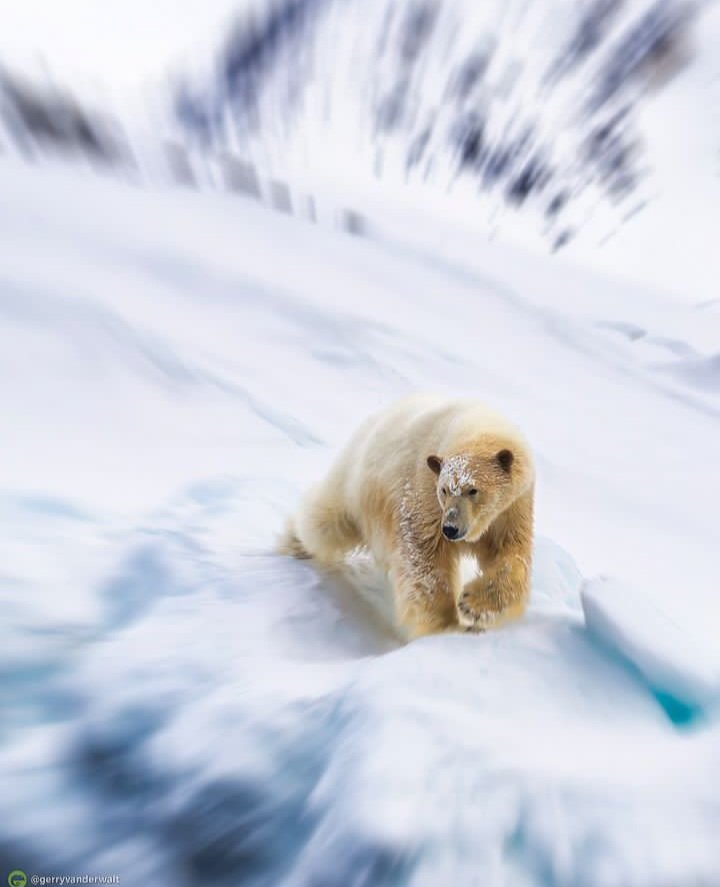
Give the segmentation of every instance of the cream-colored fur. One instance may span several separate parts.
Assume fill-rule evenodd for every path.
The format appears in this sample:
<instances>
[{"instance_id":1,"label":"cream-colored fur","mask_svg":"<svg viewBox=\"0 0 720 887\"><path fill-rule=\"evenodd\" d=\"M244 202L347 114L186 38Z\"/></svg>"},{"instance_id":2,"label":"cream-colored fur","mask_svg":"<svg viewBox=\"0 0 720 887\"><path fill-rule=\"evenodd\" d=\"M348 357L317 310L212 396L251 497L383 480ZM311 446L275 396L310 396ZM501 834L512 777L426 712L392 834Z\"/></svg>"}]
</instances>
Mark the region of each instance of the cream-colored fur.
<instances>
[{"instance_id":1,"label":"cream-colored fur","mask_svg":"<svg viewBox=\"0 0 720 887\"><path fill-rule=\"evenodd\" d=\"M398 620L412 637L452 629L480 630L499 625L522 614L528 598L533 526L533 495L534 471L529 447L517 429L477 401L448 401L434 396L413 396L368 419L354 435L323 482L310 492L288 526L279 550L297 557L313 557L326 566L336 564L351 550L365 546L387 571L392 583ZM482 574L463 588L459 561L469 554L482 569ZM463 535L454 542L443 536L443 525L447 531Z\"/></svg>"}]
</instances>

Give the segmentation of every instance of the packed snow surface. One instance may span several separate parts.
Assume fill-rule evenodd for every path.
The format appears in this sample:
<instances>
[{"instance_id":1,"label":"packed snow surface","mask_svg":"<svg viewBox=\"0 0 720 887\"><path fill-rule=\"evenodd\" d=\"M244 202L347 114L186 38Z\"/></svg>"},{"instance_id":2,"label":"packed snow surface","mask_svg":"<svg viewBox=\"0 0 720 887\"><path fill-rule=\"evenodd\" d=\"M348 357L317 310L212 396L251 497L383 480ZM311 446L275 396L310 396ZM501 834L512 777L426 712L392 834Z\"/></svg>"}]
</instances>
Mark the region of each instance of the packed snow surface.
<instances>
[{"instance_id":1,"label":"packed snow surface","mask_svg":"<svg viewBox=\"0 0 720 887\"><path fill-rule=\"evenodd\" d=\"M379 207L367 238L351 238L227 195L145 191L67 171L29 170L7 164L0 168L0 522L0 592L4 626L0 668L0 868L39 873L119 874L124 884L284 887L536 887L657 887L716 884L720 865L720 728L712 712L683 725L669 716L653 676L698 674L696 655L717 645L717 597L720 301L671 295L484 243L470 232L425 214ZM273 540L304 489L322 473L363 416L414 389L483 398L518 423L534 447L538 470L537 538L531 607L523 621L495 633L430 637L404 646L385 617L383 578L361 559L344 573L328 574L273 554ZM645 625L661 626L660 612L687 642L657 642ZM617 585L590 582L599 573L613 575L642 597L627 606ZM584 583L597 607L587 628L579 596Z\"/></svg>"}]
</instances>

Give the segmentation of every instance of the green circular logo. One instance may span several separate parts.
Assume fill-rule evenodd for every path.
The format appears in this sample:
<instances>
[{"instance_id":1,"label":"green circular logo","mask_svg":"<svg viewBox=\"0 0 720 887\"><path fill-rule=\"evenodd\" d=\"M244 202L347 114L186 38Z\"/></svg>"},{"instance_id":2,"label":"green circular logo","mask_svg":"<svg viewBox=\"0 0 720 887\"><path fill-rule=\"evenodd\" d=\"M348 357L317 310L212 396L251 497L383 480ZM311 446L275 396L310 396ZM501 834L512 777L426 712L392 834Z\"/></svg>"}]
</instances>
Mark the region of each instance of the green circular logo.
<instances>
[{"instance_id":1,"label":"green circular logo","mask_svg":"<svg viewBox=\"0 0 720 887\"><path fill-rule=\"evenodd\" d=\"M28 880L26 873L21 870L13 870L8 876L8 883L9 887L26 887Z\"/></svg>"}]
</instances>

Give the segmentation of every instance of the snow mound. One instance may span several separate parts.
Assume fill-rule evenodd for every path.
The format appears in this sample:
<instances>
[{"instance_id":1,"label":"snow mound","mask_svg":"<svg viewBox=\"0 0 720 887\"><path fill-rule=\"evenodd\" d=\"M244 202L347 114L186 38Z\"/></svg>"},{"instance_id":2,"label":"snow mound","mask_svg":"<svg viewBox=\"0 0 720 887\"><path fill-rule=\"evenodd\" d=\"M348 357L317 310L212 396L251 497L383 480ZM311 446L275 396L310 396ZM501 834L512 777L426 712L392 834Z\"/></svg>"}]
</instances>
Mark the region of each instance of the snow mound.
<instances>
[{"instance_id":1,"label":"snow mound","mask_svg":"<svg viewBox=\"0 0 720 887\"><path fill-rule=\"evenodd\" d=\"M650 685L673 719L688 720L720 701L720 657L704 650L696 637L655 605L651 599L634 591L618 581L599 578L584 583L581 595L587 629L590 635L637 669Z\"/></svg>"},{"instance_id":2,"label":"snow mound","mask_svg":"<svg viewBox=\"0 0 720 887\"><path fill-rule=\"evenodd\" d=\"M147 876L160 885L188 885L200 878L217 885L394 885L471 884L472 872L488 872L486 884L590 885L660 883L660 877L692 870L711 884L720 814L712 785L702 785L702 775L714 760L710 743L698 741L692 768L653 700L613 659L599 652L583 630L578 604L579 570L557 545L539 540L531 606L524 622L487 636L445 635L403 646L355 595L342 574L321 574L311 565L267 554L234 555L222 542L222 529L246 502L243 481L209 483L224 494L209 501L192 491L176 502L172 532L165 514L151 520L100 590L132 601L147 597L144 607L118 613L112 604L103 619L110 628L68 668L49 677L49 687L76 700L71 715L27 744L13 743L0 758L10 788L0 800L8 857L28 859L57 871L115 866L131 881ZM49 811L39 816L37 800L46 797ZM276 495L265 496L267 510L277 507ZM635 870L650 880L624 880Z\"/></svg>"}]
</instances>

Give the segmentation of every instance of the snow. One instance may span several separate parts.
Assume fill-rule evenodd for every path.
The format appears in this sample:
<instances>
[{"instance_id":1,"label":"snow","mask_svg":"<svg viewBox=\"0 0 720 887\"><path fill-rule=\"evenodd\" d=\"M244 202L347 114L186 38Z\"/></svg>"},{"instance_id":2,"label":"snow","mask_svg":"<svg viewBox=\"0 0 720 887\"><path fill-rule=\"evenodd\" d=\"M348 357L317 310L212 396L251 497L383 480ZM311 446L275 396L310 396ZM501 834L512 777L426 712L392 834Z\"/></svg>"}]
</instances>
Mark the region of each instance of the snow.
<instances>
[{"instance_id":1,"label":"snow","mask_svg":"<svg viewBox=\"0 0 720 887\"><path fill-rule=\"evenodd\" d=\"M448 458L443 461L439 476L439 483L447 488L452 496L462 496L463 488L473 483L473 477L469 459L461 455L455 455Z\"/></svg>"},{"instance_id":2,"label":"snow","mask_svg":"<svg viewBox=\"0 0 720 887\"><path fill-rule=\"evenodd\" d=\"M66 85L83 90L112 88L126 92L153 78L164 76L171 65L189 51L189 45L213 37L238 10L250 4L251 0L156 0L151 4L128 0L105 0L95 3L84 0L63 0L59 3L49 3L44 0L0 0L0 56L5 64L51 75Z\"/></svg>"},{"instance_id":3,"label":"snow","mask_svg":"<svg viewBox=\"0 0 720 887\"><path fill-rule=\"evenodd\" d=\"M711 458L720 448L717 388L694 377L718 352L720 314L684 298L479 240L470 229L373 195L369 237L348 237L229 195L140 189L73 170L28 168L0 166L0 410L4 451L0 466L0 605L6 621L0 661L0 862L40 873L117 873L129 884L328 885L647 887L715 884L720 866L720 732L713 707L689 724L674 721L659 695L662 690L705 703L710 688L700 651L717 646L717 473ZM273 555L273 542L305 488L320 476L362 417L410 390L483 398L518 423L534 447L537 471L537 537L530 611L520 623L482 635L449 634L404 644L387 621L383 578L363 559L337 574ZM598 573L620 577L616 582L592 582Z\"/></svg>"},{"instance_id":4,"label":"snow","mask_svg":"<svg viewBox=\"0 0 720 887\"><path fill-rule=\"evenodd\" d=\"M660 697L675 703L676 709L684 711L688 717L714 706L720 698L720 659L712 648L704 650L702 642L657 608L652 599L644 596L615 581L598 578L586 583L582 590L582 602L587 630L594 637L636 668Z\"/></svg>"}]
</instances>

